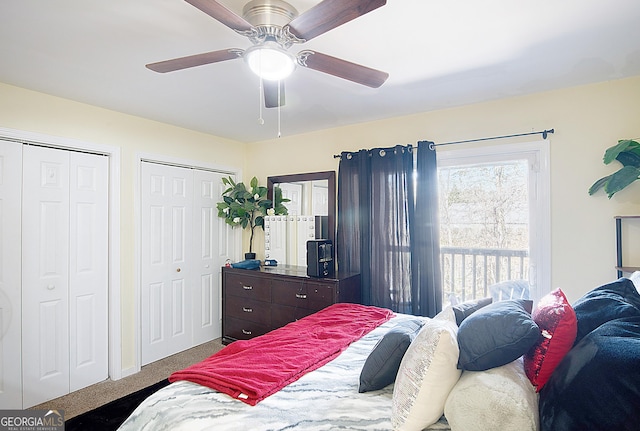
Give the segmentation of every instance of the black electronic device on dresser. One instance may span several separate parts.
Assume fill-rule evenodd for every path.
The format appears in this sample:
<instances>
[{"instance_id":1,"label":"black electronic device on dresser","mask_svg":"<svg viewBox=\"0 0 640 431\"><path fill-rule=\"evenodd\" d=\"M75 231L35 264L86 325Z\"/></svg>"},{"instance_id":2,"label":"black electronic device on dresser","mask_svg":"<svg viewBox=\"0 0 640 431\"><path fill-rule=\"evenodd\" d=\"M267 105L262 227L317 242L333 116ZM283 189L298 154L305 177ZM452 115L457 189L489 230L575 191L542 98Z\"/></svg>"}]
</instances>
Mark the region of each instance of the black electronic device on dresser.
<instances>
[{"instance_id":1,"label":"black electronic device on dresser","mask_svg":"<svg viewBox=\"0 0 640 431\"><path fill-rule=\"evenodd\" d=\"M360 275L355 273L335 273L334 277L314 278L308 276L306 267L281 265L274 267L263 267L258 270L247 270L228 267L222 267L222 343L227 344L238 339L249 339L285 325L338 302L360 303Z\"/></svg>"},{"instance_id":2,"label":"black electronic device on dresser","mask_svg":"<svg viewBox=\"0 0 640 431\"><path fill-rule=\"evenodd\" d=\"M333 248L331 240L322 239L308 240L306 244L307 248L306 254L307 262L307 275L314 277L333 277L335 264L333 260Z\"/></svg>"}]
</instances>

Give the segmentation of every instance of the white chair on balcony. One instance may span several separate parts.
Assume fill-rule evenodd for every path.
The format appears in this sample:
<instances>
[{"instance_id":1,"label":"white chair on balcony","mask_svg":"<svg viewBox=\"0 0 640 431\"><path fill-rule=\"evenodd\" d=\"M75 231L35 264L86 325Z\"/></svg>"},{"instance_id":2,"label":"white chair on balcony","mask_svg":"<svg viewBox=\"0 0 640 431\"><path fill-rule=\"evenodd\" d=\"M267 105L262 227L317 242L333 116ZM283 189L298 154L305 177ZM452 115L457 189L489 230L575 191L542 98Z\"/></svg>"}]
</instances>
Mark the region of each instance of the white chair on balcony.
<instances>
[{"instance_id":1,"label":"white chair on balcony","mask_svg":"<svg viewBox=\"0 0 640 431\"><path fill-rule=\"evenodd\" d=\"M530 299L529 281L525 280L519 279L517 280L509 280L497 283L489 287L490 294L494 302L512 299Z\"/></svg>"}]
</instances>

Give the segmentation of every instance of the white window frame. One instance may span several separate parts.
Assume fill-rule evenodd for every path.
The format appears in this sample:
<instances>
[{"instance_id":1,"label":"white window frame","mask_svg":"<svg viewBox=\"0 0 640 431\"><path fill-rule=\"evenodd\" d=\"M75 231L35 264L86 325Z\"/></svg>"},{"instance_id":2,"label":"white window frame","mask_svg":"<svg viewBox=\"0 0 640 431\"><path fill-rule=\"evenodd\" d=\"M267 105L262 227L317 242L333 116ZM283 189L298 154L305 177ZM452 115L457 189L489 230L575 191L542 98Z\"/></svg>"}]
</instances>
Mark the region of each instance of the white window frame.
<instances>
[{"instance_id":1,"label":"white window frame","mask_svg":"<svg viewBox=\"0 0 640 431\"><path fill-rule=\"evenodd\" d=\"M529 180L530 260L529 278L531 286L530 296L536 301L551 291L551 249L550 226L550 143L548 139L536 142L495 145L461 149L455 149L439 150L437 156L438 168L470 164L488 163L521 159L529 159Z\"/></svg>"}]
</instances>

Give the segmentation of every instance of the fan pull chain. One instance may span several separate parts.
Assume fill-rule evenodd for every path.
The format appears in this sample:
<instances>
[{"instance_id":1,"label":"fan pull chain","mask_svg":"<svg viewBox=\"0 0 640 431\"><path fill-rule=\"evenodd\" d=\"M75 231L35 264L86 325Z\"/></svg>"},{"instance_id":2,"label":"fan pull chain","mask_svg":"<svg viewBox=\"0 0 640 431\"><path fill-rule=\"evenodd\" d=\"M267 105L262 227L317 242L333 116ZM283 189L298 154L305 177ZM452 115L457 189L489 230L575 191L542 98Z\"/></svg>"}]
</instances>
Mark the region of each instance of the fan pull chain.
<instances>
[{"instance_id":1,"label":"fan pull chain","mask_svg":"<svg viewBox=\"0 0 640 431\"><path fill-rule=\"evenodd\" d=\"M277 137L280 138L281 136L281 82L279 79L278 84L278 132Z\"/></svg>"},{"instance_id":2,"label":"fan pull chain","mask_svg":"<svg viewBox=\"0 0 640 431\"><path fill-rule=\"evenodd\" d=\"M264 120L262 115L263 113L262 108L263 110L264 100L263 85L263 81L262 77L259 77L259 115L258 122L260 125L264 125Z\"/></svg>"}]
</instances>

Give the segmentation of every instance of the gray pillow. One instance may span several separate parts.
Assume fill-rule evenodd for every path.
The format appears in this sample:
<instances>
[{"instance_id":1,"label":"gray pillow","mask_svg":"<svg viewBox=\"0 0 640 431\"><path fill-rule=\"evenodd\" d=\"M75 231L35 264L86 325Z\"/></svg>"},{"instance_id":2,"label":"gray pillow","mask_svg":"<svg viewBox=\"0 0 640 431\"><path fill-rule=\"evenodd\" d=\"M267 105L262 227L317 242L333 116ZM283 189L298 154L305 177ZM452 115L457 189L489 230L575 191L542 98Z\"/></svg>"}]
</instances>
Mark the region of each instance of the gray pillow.
<instances>
[{"instance_id":1,"label":"gray pillow","mask_svg":"<svg viewBox=\"0 0 640 431\"><path fill-rule=\"evenodd\" d=\"M495 302L473 313L461 323L458 333L458 342L460 350L458 368L465 370L480 371L504 365L515 360L524 354L535 344L541 333L539 328L530 315L534 301L521 299Z\"/></svg>"},{"instance_id":2,"label":"gray pillow","mask_svg":"<svg viewBox=\"0 0 640 431\"><path fill-rule=\"evenodd\" d=\"M359 393L382 389L394 382L401 362L404 355L410 344L420 330L424 323L424 319L413 319L399 323L388 331L373 349L366 360L360 375Z\"/></svg>"}]
</instances>

